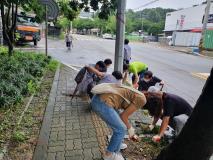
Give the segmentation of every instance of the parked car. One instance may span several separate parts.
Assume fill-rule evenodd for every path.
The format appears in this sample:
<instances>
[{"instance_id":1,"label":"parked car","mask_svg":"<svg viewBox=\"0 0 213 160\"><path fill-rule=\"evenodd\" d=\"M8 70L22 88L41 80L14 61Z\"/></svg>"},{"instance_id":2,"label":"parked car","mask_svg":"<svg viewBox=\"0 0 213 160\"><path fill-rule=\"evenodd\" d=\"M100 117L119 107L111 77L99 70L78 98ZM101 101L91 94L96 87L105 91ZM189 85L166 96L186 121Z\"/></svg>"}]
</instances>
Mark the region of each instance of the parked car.
<instances>
[{"instance_id":1,"label":"parked car","mask_svg":"<svg viewBox=\"0 0 213 160\"><path fill-rule=\"evenodd\" d=\"M113 39L113 35L111 34L106 33L102 35L102 38L107 39Z\"/></svg>"}]
</instances>

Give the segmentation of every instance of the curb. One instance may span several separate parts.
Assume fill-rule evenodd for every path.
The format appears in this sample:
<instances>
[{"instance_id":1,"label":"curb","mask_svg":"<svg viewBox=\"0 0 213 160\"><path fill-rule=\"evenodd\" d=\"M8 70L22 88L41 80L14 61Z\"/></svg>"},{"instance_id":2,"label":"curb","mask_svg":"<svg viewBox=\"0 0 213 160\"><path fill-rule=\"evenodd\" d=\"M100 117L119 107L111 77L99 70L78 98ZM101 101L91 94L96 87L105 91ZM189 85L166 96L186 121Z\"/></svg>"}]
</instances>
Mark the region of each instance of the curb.
<instances>
[{"instance_id":1,"label":"curb","mask_svg":"<svg viewBox=\"0 0 213 160\"><path fill-rule=\"evenodd\" d=\"M59 79L60 71L60 64L59 64L57 69L55 75L52 86L49 97L47 106L45 110L45 114L44 115L42 124L39 136L36 147L34 151L33 158L33 160L43 160L47 158L47 153L50 130L51 122L53 113L53 109L55 102L56 99L55 99L57 92L57 88Z\"/></svg>"}]
</instances>

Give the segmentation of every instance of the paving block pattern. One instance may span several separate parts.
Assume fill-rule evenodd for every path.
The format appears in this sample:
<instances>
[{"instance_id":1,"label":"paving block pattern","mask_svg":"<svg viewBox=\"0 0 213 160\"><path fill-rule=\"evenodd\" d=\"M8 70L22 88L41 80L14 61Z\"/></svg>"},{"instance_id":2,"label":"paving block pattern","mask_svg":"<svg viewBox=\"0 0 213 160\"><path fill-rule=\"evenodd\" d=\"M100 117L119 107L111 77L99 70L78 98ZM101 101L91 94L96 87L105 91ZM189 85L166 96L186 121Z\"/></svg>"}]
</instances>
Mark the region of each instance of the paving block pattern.
<instances>
[{"instance_id":1,"label":"paving block pattern","mask_svg":"<svg viewBox=\"0 0 213 160\"><path fill-rule=\"evenodd\" d=\"M62 65L58 72L58 76L56 76L54 81L49 100L44 119L37 146L34 155L33 159L36 160L78 160L97 160L102 159L102 155L108 143L107 138L111 131L105 123L92 111L87 99L84 99L76 97L71 101L71 97L65 95L68 93L72 93L75 87L74 76L75 78L76 71ZM140 121L143 117L142 112L139 111L131 116L130 120L133 125L135 120L139 120Z\"/></svg>"}]
</instances>

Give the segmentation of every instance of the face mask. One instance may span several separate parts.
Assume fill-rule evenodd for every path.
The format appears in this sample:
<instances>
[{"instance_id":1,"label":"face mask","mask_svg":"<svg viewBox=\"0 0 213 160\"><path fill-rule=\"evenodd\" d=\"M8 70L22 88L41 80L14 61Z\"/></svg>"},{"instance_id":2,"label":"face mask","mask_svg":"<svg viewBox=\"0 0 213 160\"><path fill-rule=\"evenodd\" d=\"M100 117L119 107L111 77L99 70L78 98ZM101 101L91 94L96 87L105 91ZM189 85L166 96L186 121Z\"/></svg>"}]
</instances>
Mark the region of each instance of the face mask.
<instances>
[{"instance_id":1,"label":"face mask","mask_svg":"<svg viewBox=\"0 0 213 160\"><path fill-rule=\"evenodd\" d=\"M149 79L142 79L146 82L149 82L151 80Z\"/></svg>"}]
</instances>

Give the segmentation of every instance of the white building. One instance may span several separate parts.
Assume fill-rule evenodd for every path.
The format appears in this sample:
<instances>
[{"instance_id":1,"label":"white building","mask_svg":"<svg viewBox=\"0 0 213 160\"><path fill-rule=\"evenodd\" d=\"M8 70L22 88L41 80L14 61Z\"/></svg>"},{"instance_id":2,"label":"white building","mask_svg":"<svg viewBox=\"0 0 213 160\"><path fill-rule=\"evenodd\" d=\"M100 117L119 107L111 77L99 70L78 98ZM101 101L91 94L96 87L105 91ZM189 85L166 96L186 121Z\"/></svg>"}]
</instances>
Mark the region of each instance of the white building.
<instances>
[{"instance_id":1,"label":"white building","mask_svg":"<svg viewBox=\"0 0 213 160\"><path fill-rule=\"evenodd\" d=\"M195 6L188 8L176 11L169 13L167 13L166 17L165 28L164 30L166 35L173 35L171 34L175 31L186 32L201 32L202 27L203 23L203 20L205 12L206 4L200 4L202 5ZM213 1L211 4L210 11L208 27L208 29L213 30Z\"/></svg>"}]
</instances>

